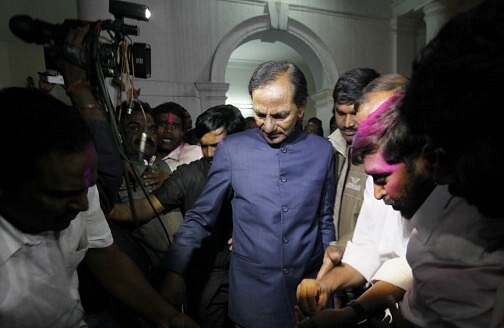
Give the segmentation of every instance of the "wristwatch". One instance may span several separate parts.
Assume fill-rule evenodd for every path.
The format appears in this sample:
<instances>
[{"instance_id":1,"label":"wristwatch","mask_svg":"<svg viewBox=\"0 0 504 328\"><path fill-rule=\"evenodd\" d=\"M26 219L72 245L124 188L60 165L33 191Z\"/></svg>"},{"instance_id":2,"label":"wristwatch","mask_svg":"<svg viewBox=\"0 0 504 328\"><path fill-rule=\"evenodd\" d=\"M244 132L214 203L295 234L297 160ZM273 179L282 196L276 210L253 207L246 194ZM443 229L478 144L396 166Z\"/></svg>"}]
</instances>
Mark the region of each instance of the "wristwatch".
<instances>
[{"instance_id":1,"label":"wristwatch","mask_svg":"<svg viewBox=\"0 0 504 328\"><path fill-rule=\"evenodd\" d=\"M360 325L368 321L368 315L367 313L363 306L358 302L359 301L354 300L349 303L346 305L352 308L356 314L357 318L357 325Z\"/></svg>"}]
</instances>

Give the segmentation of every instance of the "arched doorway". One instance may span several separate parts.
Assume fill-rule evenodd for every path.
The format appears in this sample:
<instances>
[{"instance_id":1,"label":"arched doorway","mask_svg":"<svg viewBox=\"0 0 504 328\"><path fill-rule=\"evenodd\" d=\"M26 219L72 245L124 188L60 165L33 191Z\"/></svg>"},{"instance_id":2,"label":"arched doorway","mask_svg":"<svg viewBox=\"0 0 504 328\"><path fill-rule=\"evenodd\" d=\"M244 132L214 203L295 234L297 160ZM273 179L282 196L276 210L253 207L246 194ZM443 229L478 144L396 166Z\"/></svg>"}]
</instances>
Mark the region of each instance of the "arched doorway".
<instances>
[{"instance_id":1,"label":"arched doorway","mask_svg":"<svg viewBox=\"0 0 504 328\"><path fill-rule=\"evenodd\" d=\"M310 99L314 109L314 115L327 123L331 115L332 103L332 89L338 77L336 66L333 58L326 46L315 33L296 20L288 19L286 30L271 29L269 15L262 15L247 20L238 25L221 40L213 56L210 73L210 83L224 83L226 71L231 55L238 47L254 40L268 40L268 42L281 42L301 55L304 61L300 66L311 81L311 94Z\"/></svg>"}]
</instances>

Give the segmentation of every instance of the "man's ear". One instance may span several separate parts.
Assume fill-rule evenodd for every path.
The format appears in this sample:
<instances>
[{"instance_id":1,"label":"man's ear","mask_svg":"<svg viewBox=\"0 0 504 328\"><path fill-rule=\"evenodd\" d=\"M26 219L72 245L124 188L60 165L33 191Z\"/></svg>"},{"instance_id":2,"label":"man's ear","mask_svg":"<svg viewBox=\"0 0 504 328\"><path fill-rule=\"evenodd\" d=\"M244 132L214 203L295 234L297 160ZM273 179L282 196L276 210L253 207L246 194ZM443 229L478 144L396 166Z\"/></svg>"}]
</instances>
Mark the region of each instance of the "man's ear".
<instances>
[{"instance_id":1,"label":"man's ear","mask_svg":"<svg viewBox=\"0 0 504 328\"><path fill-rule=\"evenodd\" d=\"M425 160L426 161L429 168L433 168L435 169L438 160L437 155L435 149L429 144L427 144L423 146L421 155Z\"/></svg>"},{"instance_id":2,"label":"man's ear","mask_svg":"<svg viewBox=\"0 0 504 328\"><path fill-rule=\"evenodd\" d=\"M433 179L436 184L441 185L449 184L455 181L456 177L455 178L453 167L450 163L450 161L444 150L441 148L433 148L431 144L426 144L422 150L422 156L427 163L428 169L433 173Z\"/></svg>"},{"instance_id":3,"label":"man's ear","mask_svg":"<svg viewBox=\"0 0 504 328\"><path fill-rule=\"evenodd\" d=\"M298 121L301 121L302 122L304 118L306 103L306 101L305 101L302 106L299 106L297 107L298 111Z\"/></svg>"}]
</instances>

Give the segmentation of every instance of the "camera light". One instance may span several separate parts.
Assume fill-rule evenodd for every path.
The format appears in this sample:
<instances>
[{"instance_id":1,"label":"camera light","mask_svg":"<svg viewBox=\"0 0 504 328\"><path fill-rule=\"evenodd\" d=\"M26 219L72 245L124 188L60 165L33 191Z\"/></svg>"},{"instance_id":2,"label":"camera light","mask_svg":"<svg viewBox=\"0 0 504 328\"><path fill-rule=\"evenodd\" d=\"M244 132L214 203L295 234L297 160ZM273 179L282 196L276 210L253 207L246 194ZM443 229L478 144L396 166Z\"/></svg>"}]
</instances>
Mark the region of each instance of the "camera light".
<instances>
[{"instance_id":1,"label":"camera light","mask_svg":"<svg viewBox=\"0 0 504 328\"><path fill-rule=\"evenodd\" d=\"M109 2L109 12L113 14L117 18L130 18L144 21L148 21L151 15L149 8L145 5L137 4L123 1L111 0Z\"/></svg>"}]
</instances>

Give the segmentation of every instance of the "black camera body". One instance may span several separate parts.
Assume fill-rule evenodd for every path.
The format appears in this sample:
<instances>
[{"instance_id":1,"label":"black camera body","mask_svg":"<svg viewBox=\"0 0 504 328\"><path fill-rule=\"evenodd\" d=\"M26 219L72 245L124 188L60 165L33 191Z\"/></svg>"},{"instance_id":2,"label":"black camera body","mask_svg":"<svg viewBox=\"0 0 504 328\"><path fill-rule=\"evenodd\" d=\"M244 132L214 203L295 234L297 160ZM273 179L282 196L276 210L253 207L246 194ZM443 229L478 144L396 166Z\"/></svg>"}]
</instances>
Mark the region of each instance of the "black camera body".
<instances>
[{"instance_id":1,"label":"black camera body","mask_svg":"<svg viewBox=\"0 0 504 328\"><path fill-rule=\"evenodd\" d=\"M77 64L85 67L92 64L92 59L99 62L104 76L109 77L119 77L126 58L130 74L140 78L151 78L151 48L149 44L143 43L135 43L129 44L125 42L127 35L139 35L139 30L137 26L124 24L124 16L136 19L149 20L145 13L149 9L145 6L121 1L109 0L109 11L115 16L115 20L107 20L94 22L70 19L65 20L62 24L52 24L38 20L26 15L17 15L12 17L9 22L10 30L17 36L26 42L44 45L44 52L46 69L55 70L54 57L65 53L63 48L65 36L73 29L86 25L91 25L89 40L96 40L95 48L89 45L81 58L66 58ZM99 31L107 31L114 37L110 43L99 42L97 37L92 36L99 24Z\"/></svg>"}]
</instances>

